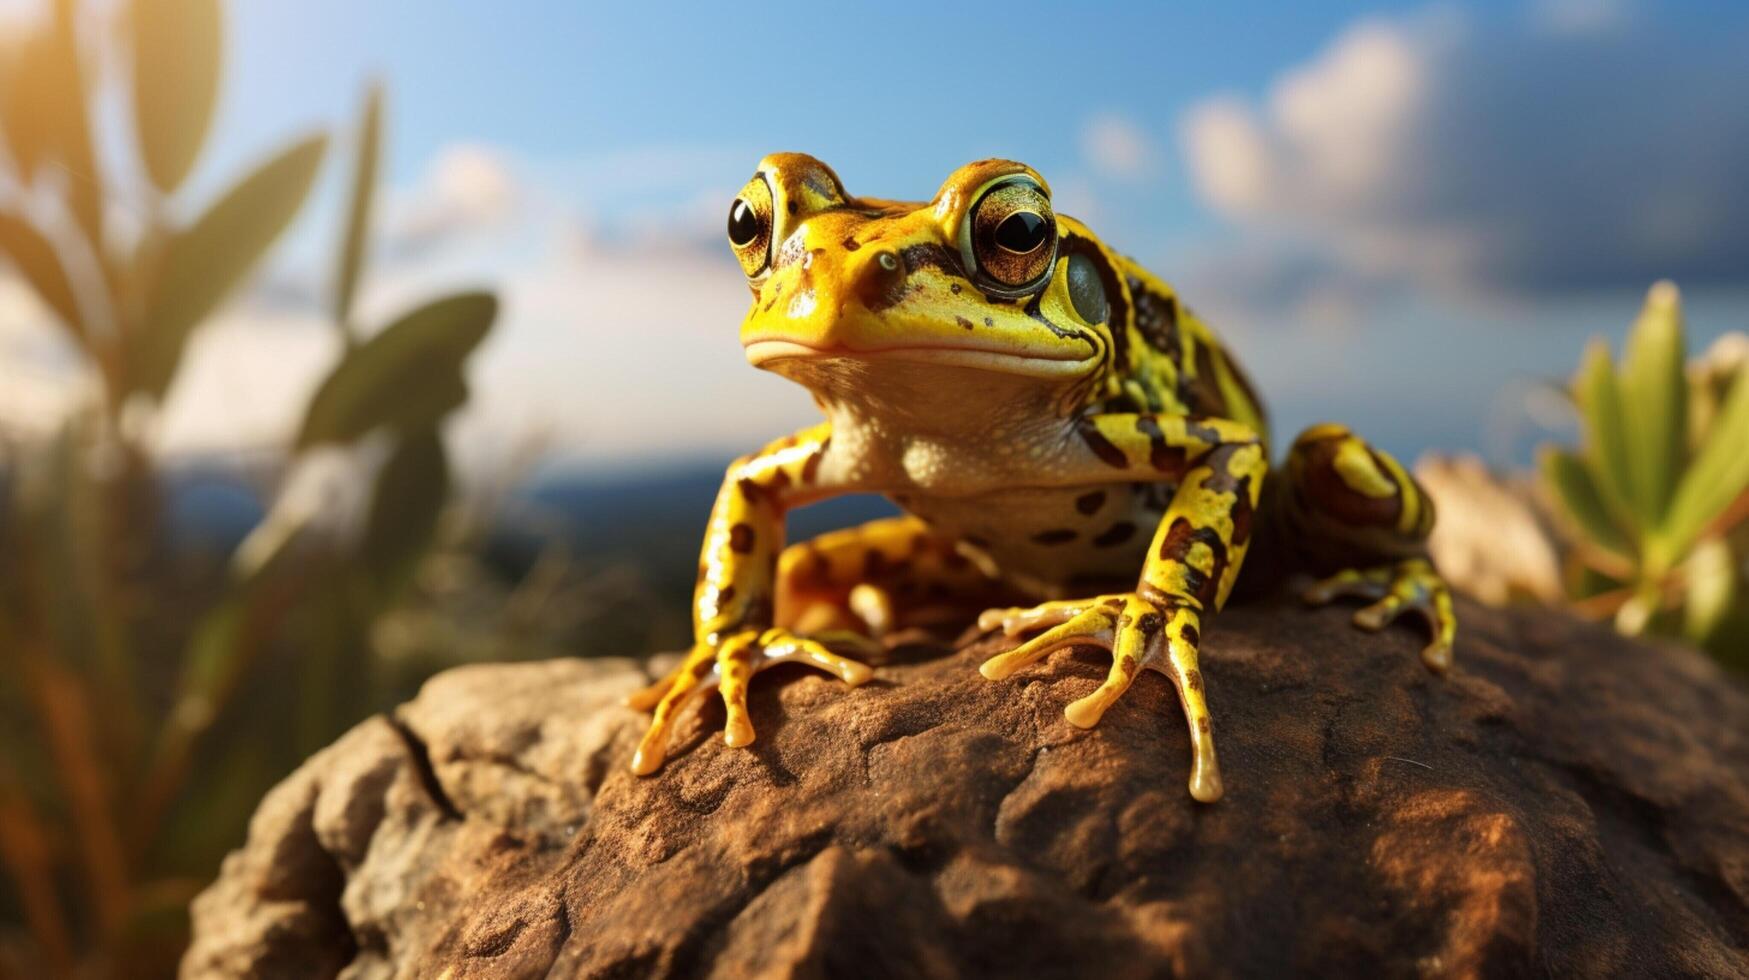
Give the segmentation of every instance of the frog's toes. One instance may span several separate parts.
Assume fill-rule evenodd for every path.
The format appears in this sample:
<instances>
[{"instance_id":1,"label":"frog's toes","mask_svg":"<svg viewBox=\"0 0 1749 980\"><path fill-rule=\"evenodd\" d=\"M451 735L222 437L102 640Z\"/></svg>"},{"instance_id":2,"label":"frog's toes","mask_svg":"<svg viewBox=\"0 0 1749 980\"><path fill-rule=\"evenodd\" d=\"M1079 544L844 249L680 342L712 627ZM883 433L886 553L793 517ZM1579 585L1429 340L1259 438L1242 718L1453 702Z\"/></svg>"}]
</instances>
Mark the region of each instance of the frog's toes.
<instances>
[{"instance_id":1,"label":"frog's toes","mask_svg":"<svg viewBox=\"0 0 1749 980\"><path fill-rule=\"evenodd\" d=\"M1086 644L1111 648L1118 614L1122 608L1122 597L1112 596L1086 600L1048 602L1032 608L989 609L979 617L979 628L987 630L1001 629L1007 637L1046 627L1046 631L1007 652L988 658L980 667L980 673L990 680L1000 680L1064 647Z\"/></svg>"},{"instance_id":2,"label":"frog's toes","mask_svg":"<svg viewBox=\"0 0 1749 980\"><path fill-rule=\"evenodd\" d=\"M1122 608L1123 596L1109 595L1088 599L1053 601L1030 607L995 608L986 610L978 616L978 628L984 631L1000 630L1008 637L1031 631L1063 625L1101 606L1112 612Z\"/></svg>"},{"instance_id":3,"label":"frog's toes","mask_svg":"<svg viewBox=\"0 0 1749 980\"><path fill-rule=\"evenodd\" d=\"M1430 640L1422 651L1422 662L1431 670L1442 672L1451 666L1456 625L1449 588L1427 559L1415 558L1364 570L1345 570L1315 583L1302 596L1310 604L1323 605L1339 598L1360 598L1371 603L1353 613L1353 622L1357 627L1370 631L1380 631L1405 613L1417 614L1428 625Z\"/></svg>"},{"instance_id":4,"label":"frog's toes","mask_svg":"<svg viewBox=\"0 0 1749 980\"><path fill-rule=\"evenodd\" d=\"M1189 730L1192 752L1190 795L1202 802L1215 802L1223 793L1197 654L1199 618L1195 605L1162 596L1148 599L1134 593L1102 596L1086 600L1047 603L1030 609L996 609L979 618L981 627L1016 632L1048 625L1047 630L1010 651L988 658L979 669L987 679L1002 680L1061 647L1094 644L1112 651L1112 663L1105 680L1093 692L1065 707L1063 714L1070 723L1083 729L1095 727L1108 709L1125 693L1141 670L1149 667L1166 675L1177 688Z\"/></svg>"},{"instance_id":5,"label":"frog's toes","mask_svg":"<svg viewBox=\"0 0 1749 980\"><path fill-rule=\"evenodd\" d=\"M649 775L659 770L667 757L669 735L680 717L702 694L718 690L725 706L724 742L734 748L752 743L756 736L747 708L747 689L754 674L778 663L799 662L833 675L854 688L874 676L870 666L834 652L817 639L798 636L783 628L740 630L713 643L701 643L693 648L680 665L659 681L626 697L624 703L638 710L652 710L652 719L633 757L631 768L637 775Z\"/></svg>"}]
</instances>

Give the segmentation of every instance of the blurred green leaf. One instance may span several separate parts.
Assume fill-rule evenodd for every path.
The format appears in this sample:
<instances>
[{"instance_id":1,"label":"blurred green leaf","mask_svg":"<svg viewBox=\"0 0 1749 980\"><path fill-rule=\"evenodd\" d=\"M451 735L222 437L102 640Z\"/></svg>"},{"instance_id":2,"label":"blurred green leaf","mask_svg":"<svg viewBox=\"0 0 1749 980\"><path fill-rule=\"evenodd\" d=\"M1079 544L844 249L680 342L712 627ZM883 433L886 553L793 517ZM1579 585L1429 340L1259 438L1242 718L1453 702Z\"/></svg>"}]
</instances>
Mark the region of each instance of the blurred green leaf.
<instances>
[{"instance_id":1,"label":"blurred green leaf","mask_svg":"<svg viewBox=\"0 0 1749 980\"><path fill-rule=\"evenodd\" d=\"M1712 425L1706 445L1702 447L1678 486L1666 520L1660 530L1660 542L1670 555L1680 555L1749 488L1749 364L1739 369L1738 377Z\"/></svg>"},{"instance_id":2,"label":"blurred green leaf","mask_svg":"<svg viewBox=\"0 0 1749 980\"><path fill-rule=\"evenodd\" d=\"M326 137L318 134L289 147L232 188L191 226L173 235L167 245L142 330L131 356L130 388L161 399L174 376L190 331L241 281L298 212L310 188L326 147Z\"/></svg>"},{"instance_id":3,"label":"blurred green leaf","mask_svg":"<svg viewBox=\"0 0 1749 980\"><path fill-rule=\"evenodd\" d=\"M1737 560L1724 540L1710 540L1698 544L1684 563L1684 578L1687 584L1683 629L1685 635L1692 643L1705 644L1731 615L1740 584L1737 580Z\"/></svg>"},{"instance_id":4,"label":"blurred green leaf","mask_svg":"<svg viewBox=\"0 0 1749 980\"><path fill-rule=\"evenodd\" d=\"M1656 524L1664 513L1686 457L1688 387L1685 374L1685 350L1680 295L1674 283L1661 281L1650 288L1639 316L1629 334L1623 358L1620 385L1632 496L1635 508L1648 526Z\"/></svg>"},{"instance_id":5,"label":"blurred green leaf","mask_svg":"<svg viewBox=\"0 0 1749 980\"><path fill-rule=\"evenodd\" d=\"M177 704L170 722L172 727L200 730L210 723L217 709L217 703L230 680L242 647L241 641L248 615L251 596L247 590L242 590L206 612L197 625L183 655L183 675Z\"/></svg>"},{"instance_id":6,"label":"blurred green leaf","mask_svg":"<svg viewBox=\"0 0 1749 980\"><path fill-rule=\"evenodd\" d=\"M1613 514L1624 516L1635 513L1629 504L1632 483L1617 381L1607 345L1600 339L1588 344L1574 387L1574 394L1582 416L1586 450L1600 498Z\"/></svg>"},{"instance_id":7,"label":"blurred green leaf","mask_svg":"<svg viewBox=\"0 0 1749 980\"><path fill-rule=\"evenodd\" d=\"M83 346L84 330L75 293L53 244L32 225L17 216L0 211L0 254L7 256L49 309L55 314Z\"/></svg>"},{"instance_id":8,"label":"blurred green leaf","mask_svg":"<svg viewBox=\"0 0 1749 980\"><path fill-rule=\"evenodd\" d=\"M405 434L377 476L368 521L361 544L363 563L379 596L386 599L398 591L430 544L451 486L447 455L438 429L433 425Z\"/></svg>"},{"instance_id":9,"label":"blurred green leaf","mask_svg":"<svg viewBox=\"0 0 1749 980\"><path fill-rule=\"evenodd\" d=\"M310 404L296 446L301 449L325 442L349 442L381 426L407 433L427 428L466 400L467 389L461 373L463 361L488 333L497 313L497 301L490 293L472 292L443 298L412 310L349 353L323 383Z\"/></svg>"},{"instance_id":10,"label":"blurred green leaf","mask_svg":"<svg viewBox=\"0 0 1749 980\"><path fill-rule=\"evenodd\" d=\"M1545 447L1539 456L1539 465L1544 480L1563 517L1591 544L1624 559L1631 557L1631 545L1626 536L1611 516L1599 492L1590 470L1581 459L1572 454L1553 447Z\"/></svg>"},{"instance_id":11,"label":"blurred green leaf","mask_svg":"<svg viewBox=\"0 0 1749 980\"><path fill-rule=\"evenodd\" d=\"M218 0L134 0L128 21L133 68L134 117L142 158L153 184L166 194L174 192L190 171L203 145L216 101L221 68L223 23Z\"/></svg>"},{"instance_id":12,"label":"blurred green leaf","mask_svg":"<svg viewBox=\"0 0 1749 980\"><path fill-rule=\"evenodd\" d=\"M351 314L355 292L364 264L376 177L379 164L382 93L380 85L372 85L368 92L357 135L357 150L349 208L337 273L333 315L337 324L350 336Z\"/></svg>"}]
</instances>

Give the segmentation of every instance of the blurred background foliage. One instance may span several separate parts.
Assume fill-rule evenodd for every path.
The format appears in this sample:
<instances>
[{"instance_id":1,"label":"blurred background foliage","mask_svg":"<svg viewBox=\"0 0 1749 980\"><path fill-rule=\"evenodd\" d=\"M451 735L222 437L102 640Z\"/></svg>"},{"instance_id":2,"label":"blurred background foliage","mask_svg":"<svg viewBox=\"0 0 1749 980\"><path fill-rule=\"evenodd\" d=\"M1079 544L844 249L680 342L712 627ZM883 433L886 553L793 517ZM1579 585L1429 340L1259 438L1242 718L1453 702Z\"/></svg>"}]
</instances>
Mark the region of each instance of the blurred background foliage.
<instances>
[{"instance_id":1,"label":"blurred background foliage","mask_svg":"<svg viewBox=\"0 0 1749 980\"><path fill-rule=\"evenodd\" d=\"M369 90L350 142L351 193L333 263L330 313L343 353L310 397L295 441L285 448L270 511L226 561L188 567L164 527L166 482L148 446L155 415L174 389L191 335L254 270L301 209L331 144L325 132L295 138L208 201L189 201L182 186L202 154L224 70L219 0L139 0L107 8L97 38L74 0L60 0L35 34L10 39L0 63L0 120L10 194L0 215L0 251L54 314L91 369L91 397L50 438L0 443L0 870L0 971L29 976L168 974L183 943L185 909L270 783L361 715L403 696L437 664L377 655L395 644L372 631L408 613L414 576L438 541L452 484L442 422L468 399L463 364L490 331L498 309L492 293L468 291L423 302L381 327L356 322L353 300L364 275L381 147L382 92ZM101 166L93 146L102 79L127 90L136 167Z\"/></svg>"},{"instance_id":2,"label":"blurred background foliage","mask_svg":"<svg viewBox=\"0 0 1749 980\"><path fill-rule=\"evenodd\" d=\"M1701 356L1689 357L1681 298L1675 284L1665 281L1652 286L1617 361L1602 337L1591 341L1572 380L1558 388L1577 424L1579 445L1545 444L1534 473L1493 474L1474 459L1425 458L1416 469L1441 508L1434 549L1441 566L1460 588L1493 603L1531 602L1569 608L1581 616L1609 622L1622 634L1667 636L1699 645L1735 671L1749 670L1749 334L1725 332Z\"/></svg>"},{"instance_id":3,"label":"blurred background foliage","mask_svg":"<svg viewBox=\"0 0 1749 980\"><path fill-rule=\"evenodd\" d=\"M1651 632L1689 639L1740 669L1749 669L1749 521L1749 364L1743 335L1726 335L1703 358L1688 361L1680 297L1674 283L1660 282L1651 289L1618 364L1602 339L1592 342L1569 389L1580 420L1582 442L1578 448L1544 447L1539 473L1566 546L1565 585L1576 609L1597 617L1608 616L1619 631L1629 635Z\"/></svg>"}]
</instances>

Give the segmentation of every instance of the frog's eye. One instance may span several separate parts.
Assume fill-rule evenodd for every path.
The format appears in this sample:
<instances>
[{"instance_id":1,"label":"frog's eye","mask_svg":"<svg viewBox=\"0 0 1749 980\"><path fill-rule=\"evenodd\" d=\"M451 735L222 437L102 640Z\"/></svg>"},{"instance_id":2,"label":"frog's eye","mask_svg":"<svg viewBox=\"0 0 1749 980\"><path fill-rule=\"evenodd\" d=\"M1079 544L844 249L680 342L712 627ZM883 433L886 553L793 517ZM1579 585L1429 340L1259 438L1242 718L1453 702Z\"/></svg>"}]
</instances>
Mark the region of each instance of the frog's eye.
<instances>
[{"instance_id":1,"label":"frog's eye","mask_svg":"<svg viewBox=\"0 0 1749 980\"><path fill-rule=\"evenodd\" d=\"M730 207L727 224L728 238L746 275L751 278L762 274L769 264L773 221L773 202L771 190L763 175L758 175L746 185Z\"/></svg>"},{"instance_id":2,"label":"frog's eye","mask_svg":"<svg viewBox=\"0 0 1749 980\"><path fill-rule=\"evenodd\" d=\"M1056 225L1048 197L1040 186L1025 176L1016 176L991 185L975 202L961 228L961 246L966 262L1001 293L1019 294L1035 290L1051 272L1056 250Z\"/></svg>"}]
</instances>

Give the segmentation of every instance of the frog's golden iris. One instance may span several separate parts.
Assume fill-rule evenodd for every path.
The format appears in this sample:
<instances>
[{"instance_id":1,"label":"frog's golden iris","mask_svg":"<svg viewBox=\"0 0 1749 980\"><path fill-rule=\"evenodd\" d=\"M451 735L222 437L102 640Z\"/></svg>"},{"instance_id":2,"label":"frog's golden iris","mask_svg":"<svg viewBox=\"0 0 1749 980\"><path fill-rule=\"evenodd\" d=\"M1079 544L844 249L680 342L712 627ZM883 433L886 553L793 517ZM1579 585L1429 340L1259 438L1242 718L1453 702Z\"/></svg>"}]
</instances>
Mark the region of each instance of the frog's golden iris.
<instances>
[{"instance_id":1,"label":"frog's golden iris","mask_svg":"<svg viewBox=\"0 0 1749 980\"><path fill-rule=\"evenodd\" d=\"M1004 178L978 196L968 219L961 223L961 250L967 268L976 270L992 294L1013 296L1036 290L1051 271L1056 252L1057 235L1048 197L1041 187L1023 176Z\"/></svg>"},{"instance_id":2,"label":"frog's golden iris","mask_svg":"<svg viewBox=\"0 0 1749 980\"><path fill-rule=\"evenodd\" d=\"M660 769L676 714L714 687L726 706L725 742L742 746L755 738L746 700L751 675L775 663L798 660L858 685L873 671L820 640L830 630L865 651L891 625L943 599L1022 598L1038 604L986 610L978 623L1016 638L1017 647L982 664L984 676L1003 679L1060 647L1092 643L1112 650L1112 669L1099 689L1064 708L1070 723L1090 728L1147 667L1176 685L1190 731L1192 797L1211 802L1223 793L1199 656L1203 626L1239 583L1259 589L1295 570L1325 576L1307 598L1368 597L1355 624L1377 630L1405 612L1424 619L1432 633L1421 657L1436 672L1449 666L1455 626L1448 590L1424 554L1433 508L1400 464L1338 425L1314 426L1296 439L1282 468L1270 470L1265 410L1231 354L1167 284L1112 250L1077 220L1055 213L1044 178L1020 163L985 159L955 171L928 204L852 197L824 163L798 153L766 157L730 209L727 232L754 299L740 332L749 360L808 386L828 418L731 464L708 522L694 599L695 647L669 676L630 700L655 712L632 766L640 774ZM883 492L906 514L784 547L784 512L797 505L846 492Z\"/></svg>"},{"instance_id":3,"label":"frog's golden iris","mask_svg":"<svg viewBox=\"0 0 1749 980\"><path fill-rule=\"evenodd\" d=\"M728 236L735 254L745 274L750 278L760 274L769 266L773 223L773 201L770 187L762 177L755 177L732 203L728 223Z\"/></svg>"}]
</instances>

